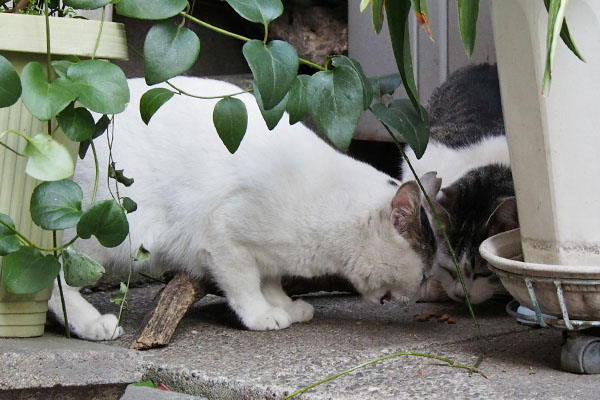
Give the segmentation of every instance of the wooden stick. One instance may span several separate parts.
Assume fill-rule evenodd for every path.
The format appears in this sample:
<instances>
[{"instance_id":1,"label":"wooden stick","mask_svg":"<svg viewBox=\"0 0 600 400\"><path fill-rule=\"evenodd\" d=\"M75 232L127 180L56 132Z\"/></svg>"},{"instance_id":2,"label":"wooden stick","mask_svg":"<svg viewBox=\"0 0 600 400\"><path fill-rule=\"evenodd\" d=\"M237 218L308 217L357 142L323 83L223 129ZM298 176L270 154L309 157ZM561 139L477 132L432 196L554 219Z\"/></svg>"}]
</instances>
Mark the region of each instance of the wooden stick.
<instances>
[{"instance_id":1,"label":"wooden stick","mask_svg":"<svg viewBox=\"0 0 600 400\"><path fill-rule=\"evenodd\" d=\"M174 277L159 293L154 300L154 305L145 318L137 335L137 339L131 345L131 349L142 350L167 345L180 322L183 317L188 310L196 301L205 296L207 292L204 284L200 281L193 280L185 273L179 271Z\"/></svg>"}]
</instances>

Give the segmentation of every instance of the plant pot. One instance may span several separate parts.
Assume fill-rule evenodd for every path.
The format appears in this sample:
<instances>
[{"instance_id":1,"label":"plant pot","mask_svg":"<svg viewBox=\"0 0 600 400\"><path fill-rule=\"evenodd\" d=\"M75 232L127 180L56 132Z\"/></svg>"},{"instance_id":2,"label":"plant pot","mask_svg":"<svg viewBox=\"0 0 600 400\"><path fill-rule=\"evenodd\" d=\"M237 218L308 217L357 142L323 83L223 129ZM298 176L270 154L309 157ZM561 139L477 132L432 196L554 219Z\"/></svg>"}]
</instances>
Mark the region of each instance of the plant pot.
<instances>
[{"instance_id":1,"label":"plant pot","mask_svg":"<svg viewBox=\"0 0 600 400\"><path fill-rule=\"evenodd\" d=\"M491 269L498 275L504 286L519 303L533 310L536 308L534 303L538 304L542 313L552 315L568 320L600 320L600 266L588 266L540 264L522 261L522 255L519 229L501 233L485 240L480 247L480 254L492 265ZM576 325L576 321L569 322Z\"/></svg>"},{"instance_id":2,"label":"plant pot","mask_svg":"<svg viewBox=\"0 0 600 400\"><path fill-rule=\"evenodd\" d=\"M600 265L600 187L598 183L600 164L597 154L600 147L600 96L600 2L596 0L574 0L569 3L566 16L571 34L577 46L588 62L583 64L561 41L557 47L551 91L545 96L540 92L545 63L547 24L547 12L542 1L522 0L491 0L491 10L503 108L519 215L524 260L533 263L561 265Z\"/></svg>"},{"instance_id":3,"label":"plant pot","mask_svg":"<svg viewBox=\"0 0 600 400\"><path fill-rule=\"evenodd\" d=\"M36 243L44 247L52 247L52 233L42 230L30 221L29 204L32 192L39 182L25 174L26 158L17 156L4 147L0 147L0 198L0 212L9 215L14 221L19 231ZM19 72L29 61L37 61L46 66L46 47L45 20L41 16L0 14L0 37L4 38L0 44L0 54L7 58ZM17 295L10 293L1 285L1 265L2 261L0 256L0 336L6 337L11 336L21 337L40 336L43 332L48 300L51 294L51 288L32 295ZM65 18L50 18L51 49L54 60L66 55L75 55L85 58L92 55L100 25L99 21ZM32 116L20 100L11 107L0 109L0 133L10 128L33 136L46 130L46 125ZM127 59L127 48L123 24L105 22L102 29L102 35L96 54L97 58ZM26 143L15 135L7 135L3 141L12 148L22 153ZM78 145L71 142L69 147L75 160ZM57 130L56 138L67 145L69 141Z\"/></svg>"}]
</instances>

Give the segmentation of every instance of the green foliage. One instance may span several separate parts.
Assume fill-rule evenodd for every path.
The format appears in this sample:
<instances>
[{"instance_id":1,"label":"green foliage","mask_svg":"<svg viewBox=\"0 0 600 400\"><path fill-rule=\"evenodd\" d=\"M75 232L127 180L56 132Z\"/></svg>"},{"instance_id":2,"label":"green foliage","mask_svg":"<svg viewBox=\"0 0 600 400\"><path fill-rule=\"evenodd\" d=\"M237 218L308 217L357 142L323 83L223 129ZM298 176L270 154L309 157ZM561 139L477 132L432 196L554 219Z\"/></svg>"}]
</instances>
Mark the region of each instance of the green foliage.
<instances>
[{"instance_id":1,"label":"green foliage","mask_svg":"<svg viewBox=\"0 0 600 400\"><path fill-rule=\"evenodd\" d=\"M346 151L351 141L364 104L363 83L354 69L346 66L340 66L331 71L315 73L308 82L308 96L311 100L310 105L310 111L316 124L339 150Z\"/></svg>"},{"instance_id":2,"label":"green foliage","mask_svg":"<svg viewBox=\"0 0 600 400\"><path fill-rule=\"evenodd\" d=\"M44 121L50 120L77 98L77 94L69 81L64 78L60 78L50 83L48 81L41 64L37 62L29 62L23 69L21 76L22 93L21 96L23 102L32 115L38 119Z\"/></svg>"},{"instance_id":3,"label":"green foliage","mask_svg":"<svg viewBox=\"0 0 600 400\"><path fill-rule=\"evenodd\" d=\"M63 265L64 277L67 284L71 286L78 287L94 283L100 278L105 271L104 267L72 245L62 250Z\"/></svg>"},{"instance_id":4,"label":"green foliage","mask_svg":"<svg viewBox=\"0 0 600 400\"><path fill-rule=\"evenodd\" d=\"M124 197L122 201L122 203L123 207L128 214L133 212L137 210L137 203L130 198L128 197Z\"/></svg>"},{"instance_id":5,"label":"green foliage","mask_svg":"<svg viewBox=\"0 0 600 400\"><path fill-rule=\"evenodd\" d=\"M360 64L355 60L349 58L345 56L340 56L332 58L332 64L336 67L344 66L348 67L355 72L361 82L363 93L363 110L366 110L371 104L373 97L373 91L372 86L370 82L367 78Z\"/></svg>"},{"instance_id":6,"label":"green foliage","mask_svg":"<svg viewBox=\"0 0 600 400\"><path fill-rule=\"evenodd\" d=\"M83 194L81 188L73 181L64 179L59 181L41 183L33 191L30 204L31 217L35 224L46 230L56 230L72 228L76 226L82 214L82 204Z\"/></svg>"},{"instance_id":7,"label":"green foliage","mask_svg":"<svg viewBox=\"0 0 600 400\"><path fill-rule=\"evenodd\" d=\"M372 0L372 21L374 30L378 34L380 33L383 26L384 16L384 6L386 2L385 0Z\"/></svg>"},{"instance_id":8,"label":"green foliage","mask_svg":"<svg viewBox=\"0 0 600 400\"><path fill-rule=\"evenodd\" d=\"M158 110L161 107L169 100L172 98L175 93L172 91L165 88L154 88L149 90L141 96L140 105L140 114L142 119L147 126L150 120Z\"/></svg>"},{"instance_id":9,"label":"green foliage","mask_svg":"<svg viewBox=\"0 0 600 400\"><path fill-rule=\"evenodd\" d=\"M5 256L10 253L14 252L20 249L21 245L17 235L14 233L15 225L13 220L7 215L0 213L0 233L0 256ZM11 229L5 225L9 226L13 229Z\"/></svg>"},{"instance_id":10,"label":"green foliage","mask_svg":"<svg viewBox=\"0 0 600 400\"><path fill-rule=\"evenodd\" d=\"M151 253L141 244L139 248L135 257L135 261L142 262L149 261L151 256Z\"/></svg>"},{"instance_id":11,"label":"green foliage","mask_svg":"<svg viewBox=\"0 0 600 400\"><path fill-rule=\"evenodd\" d=\"M129 232L129 225L124 211L118 203L114 200L105 200L96 203L83 213L77 226L77 233L81 238L87 239L94 235L102 245L109 248L116 247L124 241Z\"/></svg>"},{"instance_id":12,"label":"green foliage","mask_svg":"<svg viewBox=\"0 0 600 400\"><path fill-rule=\"evenodd\" d=\"M289 43L278 40L274 40L266 45L262 42L258 40L252 40L243 45L243 53L253 74L255 83L266 110L272 109L282 101L294 82L298 71L299 61L296 50Z\"/></svg>"},{"instance_id":13,"label":"green foliage","mask_svg":"<svg viewBox=\"0 0 600 400\"><path fill-rule=\"evenodd\" d=\"M467 56L471 58L475 44L477 23L479 11L479 0L458 0L458 19L460 32Z\"/></svg>"},{"instance_id":14,"label":"green foliage","mask_svg":"<svg viewBox=\"0 0 600 400\"><path fill-rule=\"evenodd\" d=\"M110 295L110 301L115 304L120 305L124 303L125 302L125 298L128 292L128 288L126 284L122 282L121 281L119 291Z\"/></svg>"},{"instance_id":15,"label":"green foliage","mask_svg":"<svg viewBox=\"0 0 600 400\"><path fill-rule=\"evenodd\" d=\"M22 90L21 83L17 72L10 62L0 54L0 108L11 106L13 104L20 98Z\"/></svg>"},{"instance_id":16,"label":"green foliage","mask_svg":"<svg viewBox=\"0 0 600 400\"><path fill-rule=\"evenodd\" d=\"M242 17L249 21L262 24L266 27L272 21L280 16L283 12L283 3L279 0L226 0L229 5Z\"/></svg>"},{"instance_id":17,"label":"green foliage","mask_svg":"<svg viewBox=\"0 0 600 400\"><path fill-rule=\"evenodd\" d=\"M386 126L396 134L402 137L407 144L413 149L417 158L421 158L425 151L429 138L429 125L426 110L422 109L422 113L425 117L424 121L421 117L414 109L409 100L405 99L393 101L388 107L381 103L375 104L371 107L372 113Z\"/></svg>"},{"instance_id":18,"label":"green foliage","mask_svg":"<svg viewBox=\"0 0 600 400\"><path fill-rule=\"evenodd\" d=\"M25 172L36 179L44 181L54 181L64 179L73 175L74 167L74 163L68 150L65 146L59 143L47 134L41 133L32 138L27 138L27 143L23 153L28 157Z\"/></svg>"},{"instance_id":19,"label":"green foliage","mask_svg":"<svg viewBox=\"0 0 600 400\"><path fill-rule=\"evenodd\" d=\"M310 77L309 75L298 75L295 80L289 92L289 96L286 107L289 114L289 123L294 124L301 120L309 111L308 84Z\"/></svg>"},{"instance_id":20,"label":"green foliage","mask_svg":"<svg viewBox=\"0 0 600 400\"><path fill-rule=\"evenodd\" d=\"M95 122L92 115L86 108L69 106L57 115L57 120L65 135L74 142L82 142L87 140L91 140L95 130Z\"/></svg>"},{"instance_id":21,"label":"green foliage","mask_svg":"<svg viewBox=\"0 0 600 400\"><path fill-rule=\"evenodd\" d=\"M230 97L225 97L216 104L213 111L213 121L216 131L229 152L233 154L238 148L245 134L247 128L248 118L246 107L242 100Z\"/></svg>"},{"instance_id":22,"label":"green foliage","mask_svg":"<svg viewBox=\"0 0 600 400\"><path fill-rule=\"evenodd\" d=\"M162 82L187 71L194 64L198 57L200 49L200 40L194 32L187 28L175 24L171 21L164 21L155 25L149 30L144 43L144 70L146 82L149 86Z\"/></svg>"},{"instance_id":23,"label":"green foliage","mask_svg":"<svg viewBox=\"0 0 600 400\"><path fill-rule=\"evenodd\" d=\"M188 3L187 0L146 0L142 1L138 0L120 0L115 4L116 12L120 15L145 20L161 20L173 17L185 9Z\"/></svg>"},{"instance_id":24,"label":"green foliage","mask_svg":"<svg viewBox=\"0 0 600 400\"><path fill-rule=\"evenodd\" d=\"M381 99L385 95L392 95L402 84L401 76L397 73L384 76L371 78L369 80L371 84L373 93L377 99Z\"/></svg>"},{"instance_id":25,"label":"green foliage","mask_svg":"<svg viewBox=\"0 0 600 400\"><path fill-rule=\"evenodd\" d=\"M254 81L254 89L253 93L257 102L258 107L269 130L273 130L277 125L281 119L285 111L287 105L288 99L287 93L282 100L274 107L268 110L265 110L260 94L256 87L256 83Z\"/></svg>"},{"instance_id":26,"label":"green foliage","mask_svg":"<svg viewBox=\"0 0 600 400\"><path fill-rule=\"evenodd\" d=\"M112 0L63 0L64 5L78 9L95 9L100 8L110 3Z\"/></svg>"},{"instance_id":27,"label":"green foliage","mask_svg":"<svg viewBox=\"0 0 600 400\"><path fill-rule=\"evenodd\" d=\"M4 257L2 269L2 283L10 292L18 294L32 294L40 291L50 286L58 274L60 269L60 264L54 256L50 255L44 255L37 249L30 247L22 247L15 251L10 253Z\"/></svg>"}]
</instances>

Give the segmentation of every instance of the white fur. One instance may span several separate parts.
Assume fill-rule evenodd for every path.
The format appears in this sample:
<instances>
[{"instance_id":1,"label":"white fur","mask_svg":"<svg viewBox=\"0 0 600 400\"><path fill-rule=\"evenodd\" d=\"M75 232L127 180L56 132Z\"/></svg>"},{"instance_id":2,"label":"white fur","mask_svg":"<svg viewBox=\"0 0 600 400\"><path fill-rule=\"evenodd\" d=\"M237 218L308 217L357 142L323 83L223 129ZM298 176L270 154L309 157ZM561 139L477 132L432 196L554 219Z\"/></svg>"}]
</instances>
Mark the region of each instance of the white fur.
<instances>
[{"instance_id":1,"label":"white fur","mask_svg":"<svg viewBox=\"0 0 600 400\"><path fill-rule=\"evenodd\" d=\"M290 126L285 115L274 131L268 132L252 94L240 95L248 110L248 129L240 148L234 155L229 154L213 127L212 112L216 100L199 100L177 95L161 108L146 127L138 115L139 98L148 88L140 78L129 81L132 100L124 114L116 116L113 152L117 167L136 180L130 188L120 187L120 196L129 196L138 203L138 210L129 215L132 249L142 244L152 253L151 265L135 265L136 269L148 267L186 271L198 279L209 273L226 295L230 305L248 328L258 330L280 329L313 318L313 307L300 300L292 301L281 289L281 276L288 275L310 277L336 273L346 276L367 299L378 302L389 290L396 299L415 296L424 275L422 259L393 227L391 202L398 189L388 183L389 177L368 165L336 152L301 124ZM129 256L128 242L115 249L102 248L94 240L77 241L77 246L104 265L127 269ZM189 92L209 96L238 92L239 88L223 82L180 76L171 82ZM69 294L67 301L78 303L70 311L71 322L77 326L79 320L97 320L98 315L84 299ZM89 151L87 158L78 164L75 179L87 194L91 193L94 168ZM102 169L101 176L106 176L107 154L103 136L97 146ZM92 340L97 326L77 330L78 335ZM109 198L104 178L98 199ZM50 306L59 314L54 300Z\"/></svg>"},{"instance_id":2,"label":"white fur","mask_svg":"<svg viewBox=\"0 0 600 400\"><path fill-rule=\"evenodd\" d=\"M430 171L436 171L442 180L442 187L447 187L463 176L469 171L476 168L492 164L498 164L510 166L510 161L507 141L504 135L487 137L475 144L456 149L452 149L438 142L430 142L425 153L421 159L417 159L412 149L407 151L407 155L418 176L421 176ZM404 160L402 164L403 182L414 179L406 162Z\"/></svg>"}]
</instances>

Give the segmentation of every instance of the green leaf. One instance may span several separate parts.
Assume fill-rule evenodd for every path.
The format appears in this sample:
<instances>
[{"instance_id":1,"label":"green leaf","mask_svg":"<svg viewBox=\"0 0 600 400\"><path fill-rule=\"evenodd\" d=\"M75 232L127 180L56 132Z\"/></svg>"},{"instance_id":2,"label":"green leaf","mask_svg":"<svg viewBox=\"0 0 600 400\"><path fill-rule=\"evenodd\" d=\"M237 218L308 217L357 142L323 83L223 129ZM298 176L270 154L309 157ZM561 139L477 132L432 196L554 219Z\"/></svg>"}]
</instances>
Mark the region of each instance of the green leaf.
<instances>
[{"instance_id":1,"label":"green leaf","mask_svg":"<svg viewBox=\"0 0 600 400\"><path fill-rule=\"evenodd\" d=\"M59 143L47 134L41 133L32 138L28 139L24 152L28 159L25 172L36 179L44 181L55 181L67 178L73 175L74 167L74 163L68 150L65 146Z\"/></svg>"},{"instance_id":2,"label":"green leaf","mask_svg":"<svg viewBox=\"0 0 600 400\"><path fill-rule=\"evenodd\" d=\"M566 0L550 0L548 8L548 20L547 43L545 68L544 73L542 87L542 94L548 94L551 85L552 73L556 49L562 28L568 1Z\"/></svg>"},{"instance_id":3,"label":"green leaf","mask_svg":"<svg viewBox=\"0 0 600 400\"><path fill-rule=\"evenodd\" d=\"M17 235L10 229L3 224L0 224L0 256L5 256L10 253L14 252L20 249L21 245ZM14 230L15 226L14 221L7 215L0 213L0 220L12 227Z\"/></svg>"},{"instance_id":4,"label":"green leaf","mask_svg":"<svg viewBox=\"0 0 600 400\"><path fill-rule=\"evenodd\" d=\"M425 120L422 120L420 115L413 108L409 100L405 99L393 101L388 108L382 103L375 104L370 108L375 117L379 120L395 133L400 135L404 140L413 150L417 158L421 158L425 151L429 138L429 123L426 111L422 110Z\"/></svg>"},{"instance_id":5,"label":"green leaf","mask_svg":"<svg viewBox=\"0 0 600 400\"><path fill-rule=\"evenodd\" d=\"M90 284L96 282L105 272L104 267L90 257L83 253L73 245L71 245L62 250L64 278L67 284L71 286L78 287Z\"/></svg>"},{"instance_id":6,"label":"green leaf","mask_svg":"<svg viewBox=\"0 0 600 400\"><path fill-rule=\"evenodd\" d=\"M124 197L122 201L123 208L124 208L127 213L131 213L137 210L137 203L130 198L128 197Z\"/></svg>"},{"instance_id":7,"label":"green leaf","mask_svg":"<svg viewBox=\"0 0 600 400\"><path fill-rule=\"evenodd\" d=\"M375 32L379 34L382 28L384 19L384 8L385 0L372 0L371 5L372 3L372 21ZM393 0L396 1L398 0Z\"/></svg>"},{"instance_id":8,"label":"green leaf","mask_svg":"<svg viewBox=\"0 0 600 400\"><path fill-rule=\"evenodd\" d=\"M355 72L359 78L361 82L363 90L363 110L368 109L372 102L373 97L373 93L372 86L365 74L363 70L361 65L357 61L352 59L345 56L337 56L332 59L332 63L335 67L344 66L351 68Z\"/></svg>"},{"instance_id":9,"label":"green leaf","mask_svg":"<svg viewBox=\"0 0 600 400\"><path fill-rule=\"evenodd\" d=\"M80 142L91 139L93 134L95 131L95 122L92 115L86 108L80 107L75 108L73 107L67 107L57 115L57 120L65 135L70 139L76 142Z\"/></svg>"},{"instance_id":10,"label":"green leaf","mask_svg":"<svg viewBox=\"0 0 600 400\"><path fill-rule=\"evenodd\" d=\"M375 97L381 99L385 95L393 95L397 88L402 85L402 80L400 74L397 73L384 76L371 78L369 80L371 84L373 93Z\"/></svg>"},{"instance_id":11,"label":"green leaf","mask_svg":"<svg viewBox=\"0 0 600 400\"><path fill-rule=\"evenodd\" d=\"M94 133L91 135L93 140L101 135L107 130L111 120L107 115L103 115L95 124ZM88 149L91 144L91 140L86 140L81 142L79 147L78 154L80 159L84 159Z\"/></svg>"},{"instance_id":12,"label":"green leaf","mask_svg":"<svg viewBox=\"0 0 600 400\"><path fill-rule=\"evenodd\" d=\"M576 46L571 36L566 19L565 19L563 23L560 35L562 39L565 44L581 61L586 62L586 61ZM545 3L546 10L549 10L549 6L550 0L544 0L544 5Z\"/></svg>"},{"instance_id":13,"label":"green leaf","mask_svg":"<svg viewBox=\"0 0 600 400\"><path fill-rule=\"evenodd\" d=\"M157 387L155 383L151 380L147 380L139 382L130 384L131 386L144 387L156 388Z\"/></svg>"},{"instance_id":14,"label":"green leaf","mask_svg":"<svg viewBox=\"0 0 600 400\"><path fill-rule=\"evenodd\" d=\"M475 46L477 22L479 13L479 0L458 0L458 16L460 32L461 36L467 56L471 57Z\"/></svg>"},{"instance_id":15,"label":"green leaf","mask_svg":"<svg viewBox=\"0 0 600 400\"><path fill-rule=\"evenodd\" d=\"M229 5L241 16L247 20L257 23L260 23L266 26L272 21L280 16L283 12L283 5L281 0L226 0Z\"/></svg>"},{"instance_id":16,"label":"green leaf","mask_svg":"<svg viewBox=\"0 0 600 400\"><path fill-rule=\"evenodd\" d=\"M149 261L151 256L150 252L141 244L139 248L135 257L135 261L143 262L145 261Z\"/></svg>"},{"instance_id":17,"label":"green leaf","mask_svg":"<svg viewBox=\"0 0 600 400\"><path fill-rule=\"evenodd\" d=\"M360 7L360 11L363 12L367 8L370 3L370 0L361 0Z\"/></svg>"},{"instance_id":18,"label":"green leaf","mask_svg":"<svg viewBox=\"0 0 600 400\"><path fill-rule=\"evenodd\" d=\"M216 104L213 111L213 122L219 136L229 152L233 154L238 148L246 132L248 119L247 111L244 102L238 99L229 97L225 97Z\"/></svg>"},{"instance_id":19,"label":"green leaf","mask_svg":"<svg viewBox=\"0 0 600 400\"><path fill-rule=\"evenodd\" d=\"M144 69L146 84L151 85L159 83L185 72L194 64L198 57L200 49L200 40L194 32L187 28L176 24L168 20L155 25L149 30L144 43Z\"/></svg>"},{"instance_id":20,"label":"green leaf","mask_svg":"<svg viewBox=\"0 0 600 400\"><path fill-rule=\"evenodd\" d=\"M66 78L67 76L67 71L70 66L74 64L75 64L75 62L66 60L59 60L57 61L52 61L51 65L52 65L54 69L58 76L62 78Z\"/></svg>"},{"instance_id":21,"label":"green leaf","mask_svg":"<svg viewBox=\"0 0 600 400\"><path fill-rule=\"evenodd\" d=\"M131 186L134 182L134 178L129 178L124 175L124 170L122 169L118 170L115 168L116 164L115 162L111 162L108 169L108 176L113 179L127 187Z\"/></svg>"},{"instance_id":22,"label":"green leaf","mask_svg":"<svg viewBox=\"0 0 600 400\"><path fill-rule=\"evenodd\" d=\"M111 0L63 0L64 5L78 9L97 9L102 7L111 2Z\"/></svg>"},{"instance_id":23,"label":"green leaf","mask_svg":"<svg viewBox=\"0 0 600 400\"><path fill-rule=\"evenodd\" d=\"M81 188L74 182L67 179L53 182L44 182L38 185L33 191L30 204L30 211L33 222L42 228L48 230L58 230L70 228L76 226L82 214L82 204L83 194Z\"/></svg>"},{"instance_id":24,"label":"green leaf","mask_svg":"<svg viewBox=\"0 0 600 400\"><path fill-rule=\"evenodd\" d=\"M427 0L411 0L413 7L415 13L416 19L420 26L430 39L432 39L432 33L430 28L429 21L427 5Z\"/></svg>"},{"instance_id":25,"label":"green leaf","mask_svg":"<svg viewBox=\"0 0 600 400\"><path fill-rule=\"evenodd\" d=\"M20 98L22 90L20 79L16 70L6 58L0 55L0 108L11 106L13 104Z\"/></svg>"},{"instance_id":26,"label":"green leaf","mask_svg":"<svg viewBox=\"0 0 600 400\"><path fill-rule=\"evenodd\" d=\"M275 40L265 45L260 40L252 40L243 45L243 53L253 74L257 86L265 108L267 111L280 103L291 87L295 80L298 71L299 61L296 50L288 43L280 40Z\"/></svg>"},{"instance_id":27,"label":"green leaf","mask_svg":"<svg viewBox=\"0 0 600 400\"><path fill-rule=\"evenodd\" d=\"M308 83L310 79L310 75L298 75L289 92L289 96L286 108L289 114L289 123L294 124L302 119L309 111L309 101L307 89Z\"/></svg>"},{"instance_id":28,"label":"green leaf","mask_svg":"<svg viewBox=\"0 0 600 400\"><path fill-rule=\"evenodd\" d=\"M74 100L78 96L71 84L63 78L59 78L53 82L49 84L40 63L36 62L29 62L23 69L21 76L22 93L21 97L25 105L32 115L40 120L45 121L49 120L54 117Z\"/></svg>"},{"instance_id":29,"label":"green leaf","mask_svg":"<svg viewBox=\"0 0 600 400\"><path fill-rule=\"evenodd\" d=\"M89 239L93 234L104 247L116 247L124 241L129 232L129 225L124 211L116 200L104 200L94 204L82 215L77 227L77 234L84 239Z\"/></svg>"},{"instance_id":30,"label":"green leaf","mask_svg":"<svg viewBox=\"0 0 600 400\"><path fill-rule=\"evenodd\" d=\"M122 282L121 281L119 291L115 293L111 293L110 297L110 301L120 306L123 302L127 293L128 293L128 288L126 284Z\"/></svg>"},{"instance_id":31,"label":"green leaf","mask_svg":"<svg viewBox=\"0 0 600 400\"><path fill-rule=\"evenodd\" d=\"M2 273L2 283L6 288L10 292L18 294L31 294L36 293L50 286L58 275L60 268L60 264L56 258L52 255L48 255L44 256L39 250L29 247L22 247L17 251L13 252L5 256L3 260Z\"/></svg>"},{"instance_id":32,"label":"green leaf","mask_svg":"<svg viewBox=\"0 0 600 400\"><path fill-rule=\"evenodd\" d=\"M416 111L421 112L418 95L414 78L410 45L408 18L411 5L410 0L396 0L394 1L387 1L385 4L393 52L405 89Z\"/></svg>"},{"instance_id":33,"label":"green leaf","mask_svg":"<svg viewBox=\"0 0 600 400\"><path fill-rule=\"evenodd\" d=\"M287 104L289 95L287 93L278 105L268 110L265 110L262 102L261 95L256 86L256 84L254 81L254 88L253 93L257 102L258 107L269 130L273 130L277 125L281 119L285 111Z\"/></svg>"},{"instance_id":34,"label":"green leaf","mask_svg":"<svg viewBox=\"0 0 600 400\"><path fill-rule=\"evenodd\" d=\"M160 20L169 18L176 15L185 9L188 3L188 0L146 0L142 1L138 0L121 0L116 3L116 10L119 15L140 19L153 20Z\"/></svg>"},{"instance_id":35,"label":"green leaf","mask_svg":"<svg viewBox=\"0 0 600 400\"><path fill-rule=\"evenodd\" d=\"M117 114L123 111L129 101L130 95L126 77L122 70L117 66L106 61L98 60L83 60L69 67L67 71L67 78L73 85L76 91L78 101L84 106L95 112L103 114Z\"/></svg>"},{"instance_id":36,"label":"green leaf","mask_svg":"<svg viewBox=\"0 0 600 400\"><path fill-rule=\"evenodd\" d=\"M149 90L142 95L140 102L140 114L142 119L147 126L149 121L160 107L164 105L167 101L171 99L175 93L173 91L163 88L155 88Z\"/></svg>"},{"instance_id":37,"label":"green leaf","mask_svg":"<svg viewBox=\"0 0 600 400\"><path fill-rule=\"evenodd\" d=\"M311 113L316 124L339 150L346 151L350 144L359 118L363 108L362 82L354 70L345 66L340 66L331 71L324 71L318 72L311 77L308 86L308 95L311 100L310 105Z\"/></svg>"}]
</instances>

